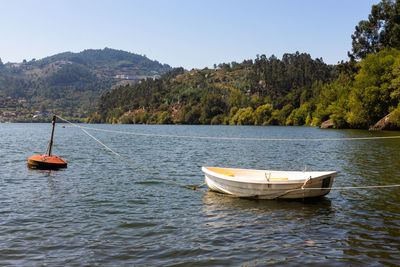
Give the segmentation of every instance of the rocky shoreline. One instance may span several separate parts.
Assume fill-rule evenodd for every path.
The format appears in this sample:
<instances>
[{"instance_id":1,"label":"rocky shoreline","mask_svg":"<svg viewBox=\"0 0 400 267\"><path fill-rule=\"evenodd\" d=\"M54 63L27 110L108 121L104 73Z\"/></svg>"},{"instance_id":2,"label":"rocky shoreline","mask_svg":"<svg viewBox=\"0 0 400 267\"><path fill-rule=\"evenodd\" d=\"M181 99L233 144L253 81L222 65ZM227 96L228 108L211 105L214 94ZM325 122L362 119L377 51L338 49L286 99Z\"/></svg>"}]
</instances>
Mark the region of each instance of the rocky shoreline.
<instances>
[{"instance_id":1,"label":"rocky shoreline","mask_svg":"<svg viewBox=\"0 0 400 267\"><path fill-rule=\"evenodd\" d=\"M390 117L394 114L390 113L381 119L368 129L368 130L373 131L391 130L395 131L399 131L400 129L400 127L394 124L390 121ZM334 128L334 124L332 120L327 120L322 123L321 122L320 128L323 129L327 129Z\"/></svg>"}]
</instances>

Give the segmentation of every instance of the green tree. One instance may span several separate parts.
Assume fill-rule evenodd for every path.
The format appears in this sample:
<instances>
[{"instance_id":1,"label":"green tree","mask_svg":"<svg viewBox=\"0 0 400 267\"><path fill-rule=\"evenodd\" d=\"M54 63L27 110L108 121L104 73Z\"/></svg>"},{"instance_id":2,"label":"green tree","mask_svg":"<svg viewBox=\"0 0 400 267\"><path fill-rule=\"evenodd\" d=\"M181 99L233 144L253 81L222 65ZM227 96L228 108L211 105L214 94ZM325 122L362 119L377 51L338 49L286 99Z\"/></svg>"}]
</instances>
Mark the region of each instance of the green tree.
<instances>
[{"instance_id":1,"label":"green tree","mask_svg":"<svg viewBox=\"0 0 400 267\"><path fill-rule=\"evenodd\" d=\"M214 116L211 121L211 125L221 125L225 124L225 118L224 114L221 114Z\"/></svg>"},{"instance_id":2,"label":"green tree","mask_svg":"<svg viewBox=\"0 0 400 267\"><path fill-rule=\"evenodd\" d=\"M352 40L352 53L348 53L351 59L362 59L371 53L377 53L386 47L395 48L400 48L400 0L384 0L379 3L372 6L371 12L367 20L362 20L355 28L355 33L351 36Z\"/></svg>"},{"instance_id":3,"label":"green tree","mask_svg":"<svg viewBox=\"0 0 400 267\"><path fill-rule=\"evenodd\" d=\"M247 101L246 97L240 90L234 89L230 92L229 102L231 107L237 107L239 108L245 106Z\"/></svg>"},{"instance_id":4,"label":"green tree","mask_svg":"<svg viewBox=\"0 0 400 267\"><path fill-rule=\"evenodd\" d=\"M200 123L201 111L202 111L200 105L186 105L183 109L180 117L180 121L185 124L202 124Z\"/></svg>"},{"instance_id":5,"label":"green tree","mask_svg":"<svg viewBox=\"0 0 400 267\"><path fill-rule=\"evenodd\" d=\"M222 99L220 95L215 93L205 93L201 98L200 102L201 104L201 113L200 122L203 124L210 124L212 118L224 112L226 106Z\"/></svg>"},{"instance_id":6,"label":"green tree","mask_svg":"<svg viewBox=\"0 0 400 267\"><path fill-rule=\"evenodd\" d=\"M231 125L254 125L254 120L253 109L250 107L246 107L248 108L243 108L239 109L233 117L230 122Z\"/></svg>"},{"instance_id":7,"label":"green tree","mask_svg":"<svg viewBox=\"0 0 400 267\"><path fill-rule=\"evenodd\" d=\"M395 125L400 128L400 102L398 106L392 113L392 116L390 118L390 122L394 124Z\"/></svg>"},{"instance_id":8,"label":"green tree","mask_svg":"<svg viewBox=\"0 0 400 267\"><path fill-rule=\"evenodd\" d=\"M287 117L289 116L294 108L292 104L288 104L283 107L283 108L279 110L275 110L272 114L272 116L270 120L270 124L275 125L285 125Z\"/></svg>"},{"instance_id":9,"label":"green tree","mask_svg":"<svg viewBox=\"0 0 400 267\"><path fill-rule=\"evenodd\" d=\"M335 128L341 128L346 127L347 124L345 120L345 116L347 112L348 100L353 80L349 73L341 73L335 80L331 82L324 85L321 90L320 95L316 99L317 104L315 110L312 115L312 125L319 125L323 122L330 119L334 122Z\"/></svg>"},{"instance_id":10,"label":"green tree","mask_svg":"<svg viewBox=\"0 0 400 267\"><path fill-rule=\"evenodd\" d=\"M286 121L286 125L292 125L297 126L306 125L311 123L311 119L312 105L309 103L305 103L296 109L294 109L288 117Z\"/></svg>"},{"instance_id":11,"label":"green tree","mask_svg":"<svg viewBox=\"0 0 400 267\"><path fill-rule=\"evenodd\" d=\"M398 100L394 97L394 93L398 88L393 88L393 81L398 79L396 68L400 61L400 50L394 49L386 49L376 54L369 54L364 60L360 62L360 72L355 76L354 85L350 94L349 101L349 111L346 116L346 120L352 128L366 128L373 124L386 115L398 105Z\"/></svg>"},{"instance_id":12,"label":"green tree","mask_svg":"<svg viewBox=\"0 0 400 267\"><path fill-rule=\"evenodd\" d=\"M162 124L172 124L173 122L173 121L168 111L165 111L163 112L158 115L158 119L157 123Z\"/></svg>"},{"instance_id":13,"label":"green tree","mask_svg":"<svg viewBox=\"0 0 400 267\"><path fill-rule=\"evenodd\" d=\"M129 116L125 115L120 118L120 123L125 124L132 124L133 122L132 118Z\"/></svg>"},{"instance_id":14,"label":"green tree","mask_svg":"<svg viewBox=\"0 0 400 267\"><path fill-rule=\"evenodd\" d=\"M264 125L269 124L270 119L273 111L273 108L271 104L266 104L259 106L254 112L254 124L257 125Z\"/></svg>"},{"instance_id":15,"label":"green tree","mask_svg":"<svg viewBox=\"0 0 400 267\"><path fill-rule=\"evenodd\" d=\"M393 67L393 71L392 72L393 78L391 82L391 87L393 90L393 92L391 92L391 98L395 101L400 101L400 60L398 60L394 63Z\"/></svg>"}]
</instances>

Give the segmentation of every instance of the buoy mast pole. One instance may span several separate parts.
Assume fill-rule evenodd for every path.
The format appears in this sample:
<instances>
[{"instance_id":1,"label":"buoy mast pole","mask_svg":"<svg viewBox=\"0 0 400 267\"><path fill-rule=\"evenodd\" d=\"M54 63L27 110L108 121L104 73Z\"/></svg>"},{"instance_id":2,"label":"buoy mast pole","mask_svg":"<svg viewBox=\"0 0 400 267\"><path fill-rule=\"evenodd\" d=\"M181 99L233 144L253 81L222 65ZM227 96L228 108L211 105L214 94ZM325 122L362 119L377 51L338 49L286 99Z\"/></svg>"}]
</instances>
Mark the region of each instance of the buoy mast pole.
<instances>
[{"instance_id":1,"label":"buoy mast pole","mask_svg":"<svg viewBox=\"0 0 400 267\"><path fill-rule=\"evenodd\" d=\"M53 116L52 121L52 128L51 137L49 145L48 155L51 156L52 152L53 139L55 126L56 116Z\"/></svg>"}]
</instances>

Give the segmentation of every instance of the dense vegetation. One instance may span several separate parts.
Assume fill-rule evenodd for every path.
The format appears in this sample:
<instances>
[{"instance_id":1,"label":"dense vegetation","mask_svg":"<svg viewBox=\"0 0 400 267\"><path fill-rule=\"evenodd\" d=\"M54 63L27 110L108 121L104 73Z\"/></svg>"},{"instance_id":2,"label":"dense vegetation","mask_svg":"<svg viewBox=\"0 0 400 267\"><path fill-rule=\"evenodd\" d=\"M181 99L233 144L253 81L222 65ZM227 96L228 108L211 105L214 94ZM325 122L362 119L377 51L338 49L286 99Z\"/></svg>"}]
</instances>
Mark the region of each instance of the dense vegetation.
<instances>
[{"instance_id":1,"label":"dense vegetation","mask_svg":"<svg viewBox=\"0 0 400 267\"><path fill-rule=\"evenodd\" d=\"M343 62L335 66L326 65L321 59L313 59L306 53L285 54L281 60L275 57L257 56L255 60L246 60L241 63L234 62L221 64L211 69L195 70L185 73L183 69L176 69L161 78L154 81L149 79L135 85L121 87L103 95L97 111L89 116L89 122L126 123L169 123L202 124L259 125L319 125L324 121L330 119L336 127L367 128L392 111L391 122L400 126L400 32L400 0L396 1L385 1L373 6L367 21L360 21L352 36L353 44L349 62Z\"/></svg>"},{"instance_id":2,"label":"dense vegetation","mask_svg":"<svg viewBox=\"0 0 400 267\"><path fill-rule=\"evenodd\" d=\"M317 107L314 113L315 123L317 124L322 121L330 118L333 122L336 128L368 128L390 112L397 116L391 116L392 122L400 127L399 107L400 97L400 50L392 48L388 48L376 54L372 53L360 62L356 64L358 71L351 74L341 73L337 79L323 87L321 94L317 99Z\"/></svg>"},{"instance_id":3,"label":"dense vegetation","mask_svg":"<svg viewBox=\"0 0 400 267\"><path fill-rule=\"evenodd\" d=\"M325 85L318 100L316 115L317 121L329 118L333 121L335 127L340 128L348 127L353 128L367 128L384 116L391 112L390 122L395 126L400 127L400 10L400 1L384 0L373 6L367 20L359 21L352 36L352 51L349 55L351 60L343 66L342 71L338 78L331 83ZM362 60L355 63L355 59Z\"/></svg>"},{"instance_id":4,"label":"dense vegetation","mask_svg":"<svg viewBox=\"0 0 400 267\"><path fill-rule=\"evenodd\" d=\"M175 69L161 78L156 80L149 79L133 86L120 87L102 96L98 112L90 116L90 122L100 122L165 123L204 124L249 124L264 125L268 124L285 125L301 125L305 123L309 109L304 117L303 111L295 111L288 122L287 117L295 110L306 103L310 99L318 95L323 83L330 80L334 68L323 63L322 59L313 60L308 54L285 54L281 60L275 57L258 56L255 60L247 60L241 63L220 64L216 69L193 70L185 74L182 68Z\"/></svg>"},{"instance_id":5,"label":"dense vegetation","mask_svg":"<svg viewBox=\"0 0 400 267\"><path fill-rule=\"evenodd\" d=\"M123 51L106 48L102 50L88 50L78 53L66 52L39 60L25 61L21 63L4 63L0 61L0 119L4 118L16 121L33 121L32 117L36 114L36 121L40 121L49 112L54 112L70 118L78 119L87 117L88 111L96 109L101 94L107 91L120 82L126 81L132 83L145 77L162 74L171 69L168 65L163 65L146 57Z\"/></svg>"}]
</instances>

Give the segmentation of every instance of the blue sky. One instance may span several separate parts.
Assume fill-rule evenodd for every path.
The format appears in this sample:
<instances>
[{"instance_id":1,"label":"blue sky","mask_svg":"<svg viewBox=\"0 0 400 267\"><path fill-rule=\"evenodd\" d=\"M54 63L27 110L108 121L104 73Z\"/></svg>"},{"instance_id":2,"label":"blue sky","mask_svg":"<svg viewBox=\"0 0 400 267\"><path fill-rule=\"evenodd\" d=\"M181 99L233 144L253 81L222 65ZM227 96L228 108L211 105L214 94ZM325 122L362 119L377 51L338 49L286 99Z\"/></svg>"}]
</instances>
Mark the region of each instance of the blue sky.
<instances>
[{"instance_id":1,"label":"blue sky","mask_svg":"<svg viewBox=\"0 0 400 267\"><path fill-rule=\"evenodd\" d=\"M91 48L97 49L106 47L124 50L143 55L175 67L182 66L187 69L211 67L215 64L255 58L257 54L274 55L280 58L284 53L305 52L316 58L322 57L326 63L335 64L339 61L347 59L347 53L351 48L351 35L359 21L367 18L373 4L380 2L376 0L263 0L246 0L240 1L230 0L141 0L108 0L1 0L0 31L0 57L4 63L41 58L65 51L77 52Z\"/></svg>"}]
</instances>

